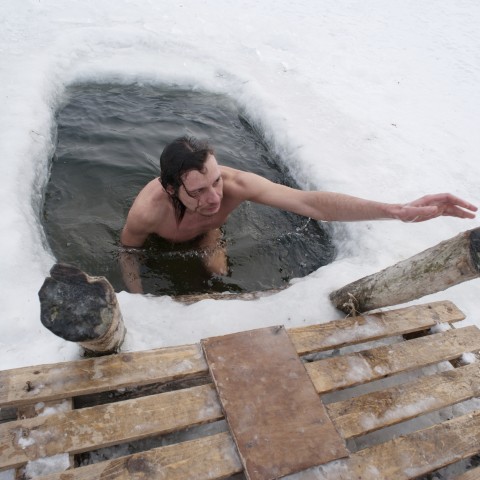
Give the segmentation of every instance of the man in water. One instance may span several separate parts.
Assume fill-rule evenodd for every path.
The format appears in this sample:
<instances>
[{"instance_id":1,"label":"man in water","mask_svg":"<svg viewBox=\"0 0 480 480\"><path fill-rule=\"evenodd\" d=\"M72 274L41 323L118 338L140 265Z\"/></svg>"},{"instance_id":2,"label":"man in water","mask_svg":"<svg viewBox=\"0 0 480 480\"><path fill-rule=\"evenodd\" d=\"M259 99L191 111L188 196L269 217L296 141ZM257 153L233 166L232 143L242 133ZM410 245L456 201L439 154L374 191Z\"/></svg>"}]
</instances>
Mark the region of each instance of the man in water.
<instances>
[{"instance_id":1,"label":"man in water","mask_svg":"<svg viewBox=\"0 0 480 480\"><path fill-rule=\"evenodd\" d=\"M199 248L206 250L205 265L213 273L226 274L226 257L222 248L215 248L221 237L219 228L225 223L230 213L244 201L250 201L278 208L321 221L351 221L395 219L405 222L422 222L442 215L474 219L477 207L448 193L429 195L405 204L395 204L376 202L338 193L315 191L304 191L277 184L255 174L224 166L218 165L212 147L193 138L183 136L166 146L160 158L161 175L147 184L139 193L130 210L121 235L121 242L124 247L142 247L148 236L154 234L174 243L184 242L197 239ZM131 293L143 293L138 263L134 255L123 254L121 258L122 268L127 287Z\"/></svg>"}]
</instances>

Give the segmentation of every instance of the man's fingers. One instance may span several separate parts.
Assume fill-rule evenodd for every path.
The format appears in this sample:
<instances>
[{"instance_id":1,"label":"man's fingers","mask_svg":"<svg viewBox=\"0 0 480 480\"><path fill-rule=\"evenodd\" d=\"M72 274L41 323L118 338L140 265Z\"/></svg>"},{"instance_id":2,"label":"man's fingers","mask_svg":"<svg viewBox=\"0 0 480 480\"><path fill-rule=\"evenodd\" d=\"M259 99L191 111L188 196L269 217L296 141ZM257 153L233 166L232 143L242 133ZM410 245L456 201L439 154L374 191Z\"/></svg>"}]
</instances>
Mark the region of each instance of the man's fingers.
<instances>
[{"instance_id":1,"label":"man's fingers","mask_svg":"<svg viewBox=\"0 0 480 480\"><path fill-rule=\"evenodd\" d=\"M466 218L471 219L475 218L475 214L470 211L466 210L455 205L450 205L444 210L446 211L442 214L444 215L448 215L460 218ZM474 208L476 209L468 209L474 211L478 209Z\"/></svg>"},{"instance_id":2,"label":"man's fingers","mask_svg":"<svg viewBox=\"0 0 480 480\"><path fill-rule=\"evenodd\" d=\"M416 209L416 211L410 211L405 215L409 216L403 221L419 222L431 219L441 215L467 219L471 219L475 218L475 213L478 209L476 206L460 198L448 193L427 195L404 206L408 208ZM429 212L427 208L437 209Z\"/></svg>"},{"instance_id":3,"label":"man's fingers","mask_svg":"<svg viewBox=\"0 0 480 480\"><path fill-rule=\"evenodd\" d=\"M478 208L474 205L462 199L451 194L446 194L446 198L445 198L444 202L453 206L457 206L474 212L478 210Z\"/></svg>"}]
</instances>

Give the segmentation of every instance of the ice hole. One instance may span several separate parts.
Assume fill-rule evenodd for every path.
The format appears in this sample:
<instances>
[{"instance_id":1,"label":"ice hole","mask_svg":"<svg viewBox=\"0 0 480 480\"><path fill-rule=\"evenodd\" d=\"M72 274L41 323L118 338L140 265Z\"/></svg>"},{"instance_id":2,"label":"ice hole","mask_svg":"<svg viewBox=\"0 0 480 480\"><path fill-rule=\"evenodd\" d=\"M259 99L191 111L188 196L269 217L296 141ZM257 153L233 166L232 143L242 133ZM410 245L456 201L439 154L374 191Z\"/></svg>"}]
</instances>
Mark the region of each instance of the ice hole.
<instances>
[{"instance_id":1,"label":"ice hole","mask_svg":"<svg viewBox=\"0 0 480 480\"><path fill-rule=\"evenodd\" d=\"M155 86L104 84L79 84L68 88L68 102L57 113L58 137L56 150L51 162L51 171L45 194L42 221L49 245L57 260L75 265L91 275L104 275L117 291L125 290L119 263L119 237L130 206L140 189L150 180L159 175L159 157L165 145L174 139L185 134L208 140L214 148L219 163L259 174L276 182L296 187L287 165L270 150L266 142L233 100L225 95ZM302 277L333 260L335 252L326 226L300 216L247 202L234 211L222 229L227 250L229 273L225 276L215 276L207 272L198 252L186 245L172 244L158 238L149 238L141 254L141 274L145 293L175 295L211 292L250 292L284 287L292 278Z\"/></svg>"}]
</instances>

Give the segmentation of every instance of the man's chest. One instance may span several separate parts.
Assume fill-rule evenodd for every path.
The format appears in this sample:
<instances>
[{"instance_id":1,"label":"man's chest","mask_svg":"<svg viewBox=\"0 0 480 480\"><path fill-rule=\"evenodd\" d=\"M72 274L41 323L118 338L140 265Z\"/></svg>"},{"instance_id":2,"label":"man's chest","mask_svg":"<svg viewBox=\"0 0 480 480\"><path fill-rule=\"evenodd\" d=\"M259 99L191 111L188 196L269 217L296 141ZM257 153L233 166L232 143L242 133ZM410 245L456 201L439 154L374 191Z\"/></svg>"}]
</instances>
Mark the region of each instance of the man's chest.
<instances>
[{"instance_id":1,"label":"man's chest","mask_svg":"<svg viewBox=\"0 0 480 480\"><path fill-rule=\"evenodd\" d=\"M229 215L220 212L212 217L202 216L191 216L187 214L177 226L176 222L167 222L159 226L159 227L155 233L161 237L173 242L185 242L194 239L199 236L206 233L211 230L221 227L225 222L228 216Z\"/></svg>"}]
</instances>

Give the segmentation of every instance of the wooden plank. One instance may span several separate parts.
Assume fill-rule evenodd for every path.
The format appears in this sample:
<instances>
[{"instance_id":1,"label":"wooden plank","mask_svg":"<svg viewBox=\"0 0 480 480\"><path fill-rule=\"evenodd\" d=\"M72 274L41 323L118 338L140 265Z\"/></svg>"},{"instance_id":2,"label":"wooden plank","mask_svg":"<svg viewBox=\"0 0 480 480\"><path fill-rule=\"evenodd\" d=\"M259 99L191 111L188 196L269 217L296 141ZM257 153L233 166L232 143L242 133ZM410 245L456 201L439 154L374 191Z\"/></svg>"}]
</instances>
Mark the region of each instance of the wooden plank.
<instances>
[{"instance_id":1,"label":"wooden plank","mask_svg":"<svg viewBox=\"0 0 480 480\"><path fill-rule=\"evenodd\" d=\"M399 423L426 413L443 408L480 395L480 363L479 362L425 377L408 383L327 405L327 411L342 437L346 439L365 434L375 430Z\"/></svg>"},{"instance_id":2,"label":"wooden plank","mask_svg":"<svg viewBox=\"0 0 480 480\"><path fill-rule=\"evenodd\" d=\"M480 452L480 411L477 411L407 435L401 436L387 442L356 452L346 459L341 459L311 470L285 478L289 480L356 480L374 479L379 480L400 480L416 478L460 460L476 454Z\"/></svg>"},{"instance_id":3,"label":"wooden plank","mask_svg":"<svg viewBox=\"0 0 480 480\"><path fill-rule=\"evenodd\" d=\"M455 477L455 479L453 480L480 480L480 467L478 467L467 471L459 476Z\"/></svg>"},{"instance_id":4,"label":"wooden plank","mask_svg":"<svg viewBox=\"0 0 480 480\"><path fill-rule=\"evenodd\" d=\"M375 348L347 355L328 358L314 362L305 365L318 393L324 393L373 381L397 373L427 366L443 361L451 360L466 352L476 351L480 349L480 330L474 326L470 326L460 329L456 329L395 344Z\"/></svg>"},{"instance_id":5,"label":"wooden plank","mask_svg":"<svg viewBox=\"0 0 480 480\"><path fill-rule=\"evenodd\" d=\"M402 335L430 328L441 322L455 322L463 320L465 316L452 302L443 301L422 305L412 306L398 309L342 319L322 324L289 329L288 333L299 355L327 350L397 335Z\"/></svg>"},{"instance_id":6,"label":"wooden plank","mask_svg":"<svg viewBox=\"0 0 480 480\"><path fill-rule=\"evenodd\" d=\"M344 442L337 433L313 387L304 367L283 327L271 327L202 340L204 352L243 465L248 480L270 480L348 455Z\"/></svg>"},{"instance_id":7,"label":"wooden plank","mask_svg":"<svg viewBox=\"0 0 480 480\"><path fill-rule=\"evenodd\" d=\"M60 473L40 477L36 480L90 480L94 479L111 480L154 479L177 480L215 480L223 479L240 472L243 468L230 434L225 432L199 439L158 448L147 451L70 470Z\"/></svg>"},{"instance_id":8,"label":"wooden plank","mask_svg":"<svg viewBox=\"0 0 480 480\"><path fill-rule=\"evenodd\" d=\"M0 371L0 407L28 404L44 401L64 398L133 386L164 382L209 373L199 344L185 346L164 348L141 352L127 353L83 360Z\"/></svg>"},{"instance_id":9,"label":"wooden plank","mask_svg":"<svg viewBox=\"0 0 480 480\"><path fill-rule=\"evenodd\" d=\"M59 411L73 411L73 403L72 399L68 398L61 401L41 402L34 405L24 405L17 409L17 418L19 419L33 418L40 415L48 415L53 414ZM15 472L15 480L23 480L26 478L25 465L17 468ZM74 465L74 456L66 454L68 458L66 462L71 469Z\"/></svg>"},{"instance_id":10,"label":"wooden plank","mask_svg":"<svg viewBox=\"0 0 480 480\"><path fill-rule=\"evenodd\" d=\"M457 369L422 378L406 384L343 401L330 404L326 406L330 417L343 438L350 438L409 419L422 414L480 395L480 363L475 363ZM199 413L211 407L215 415L221 415L221 408L217 399L208 395L197 397L198 402L190 406ZM122 415L120 412L113 415Z\"/></svg>"},{"instance_id":11,"label":"wooden plank","mask_svg":"<svg viewBox=\"0 0 480 480\"><path fill-rule=\"evenodd\" d=\"M32 460L62 453L77 453L170 432L191 426L224 418L213 385L197 387L110 404L101 405L57 414L16 421L0 425L0 469L15 467Z\"/></svg>"},{"instance_id":12,"label":"wooden plank","mask_svg":"<svg viewBox=\"0 0 480 480\"><path fill-rule=\"evenodd\" d=\"M104 391L165 382L208 374L208 369L199 344L157 349L142 352L128 353L61 363L0 371L0 407L15 406L96 393ZM289 334L299 353L303 354L342 346L349 342L354 343L370 340L384 336L401 334L409 332L413 329L421 330L441 321L453 322L464 318L463 314L450 302L437 302L435 303L344 320L338 320L322 325L288 330ZM401 320L405 314L411 320L405 321Z\"/></svg>"}]
</instances>

